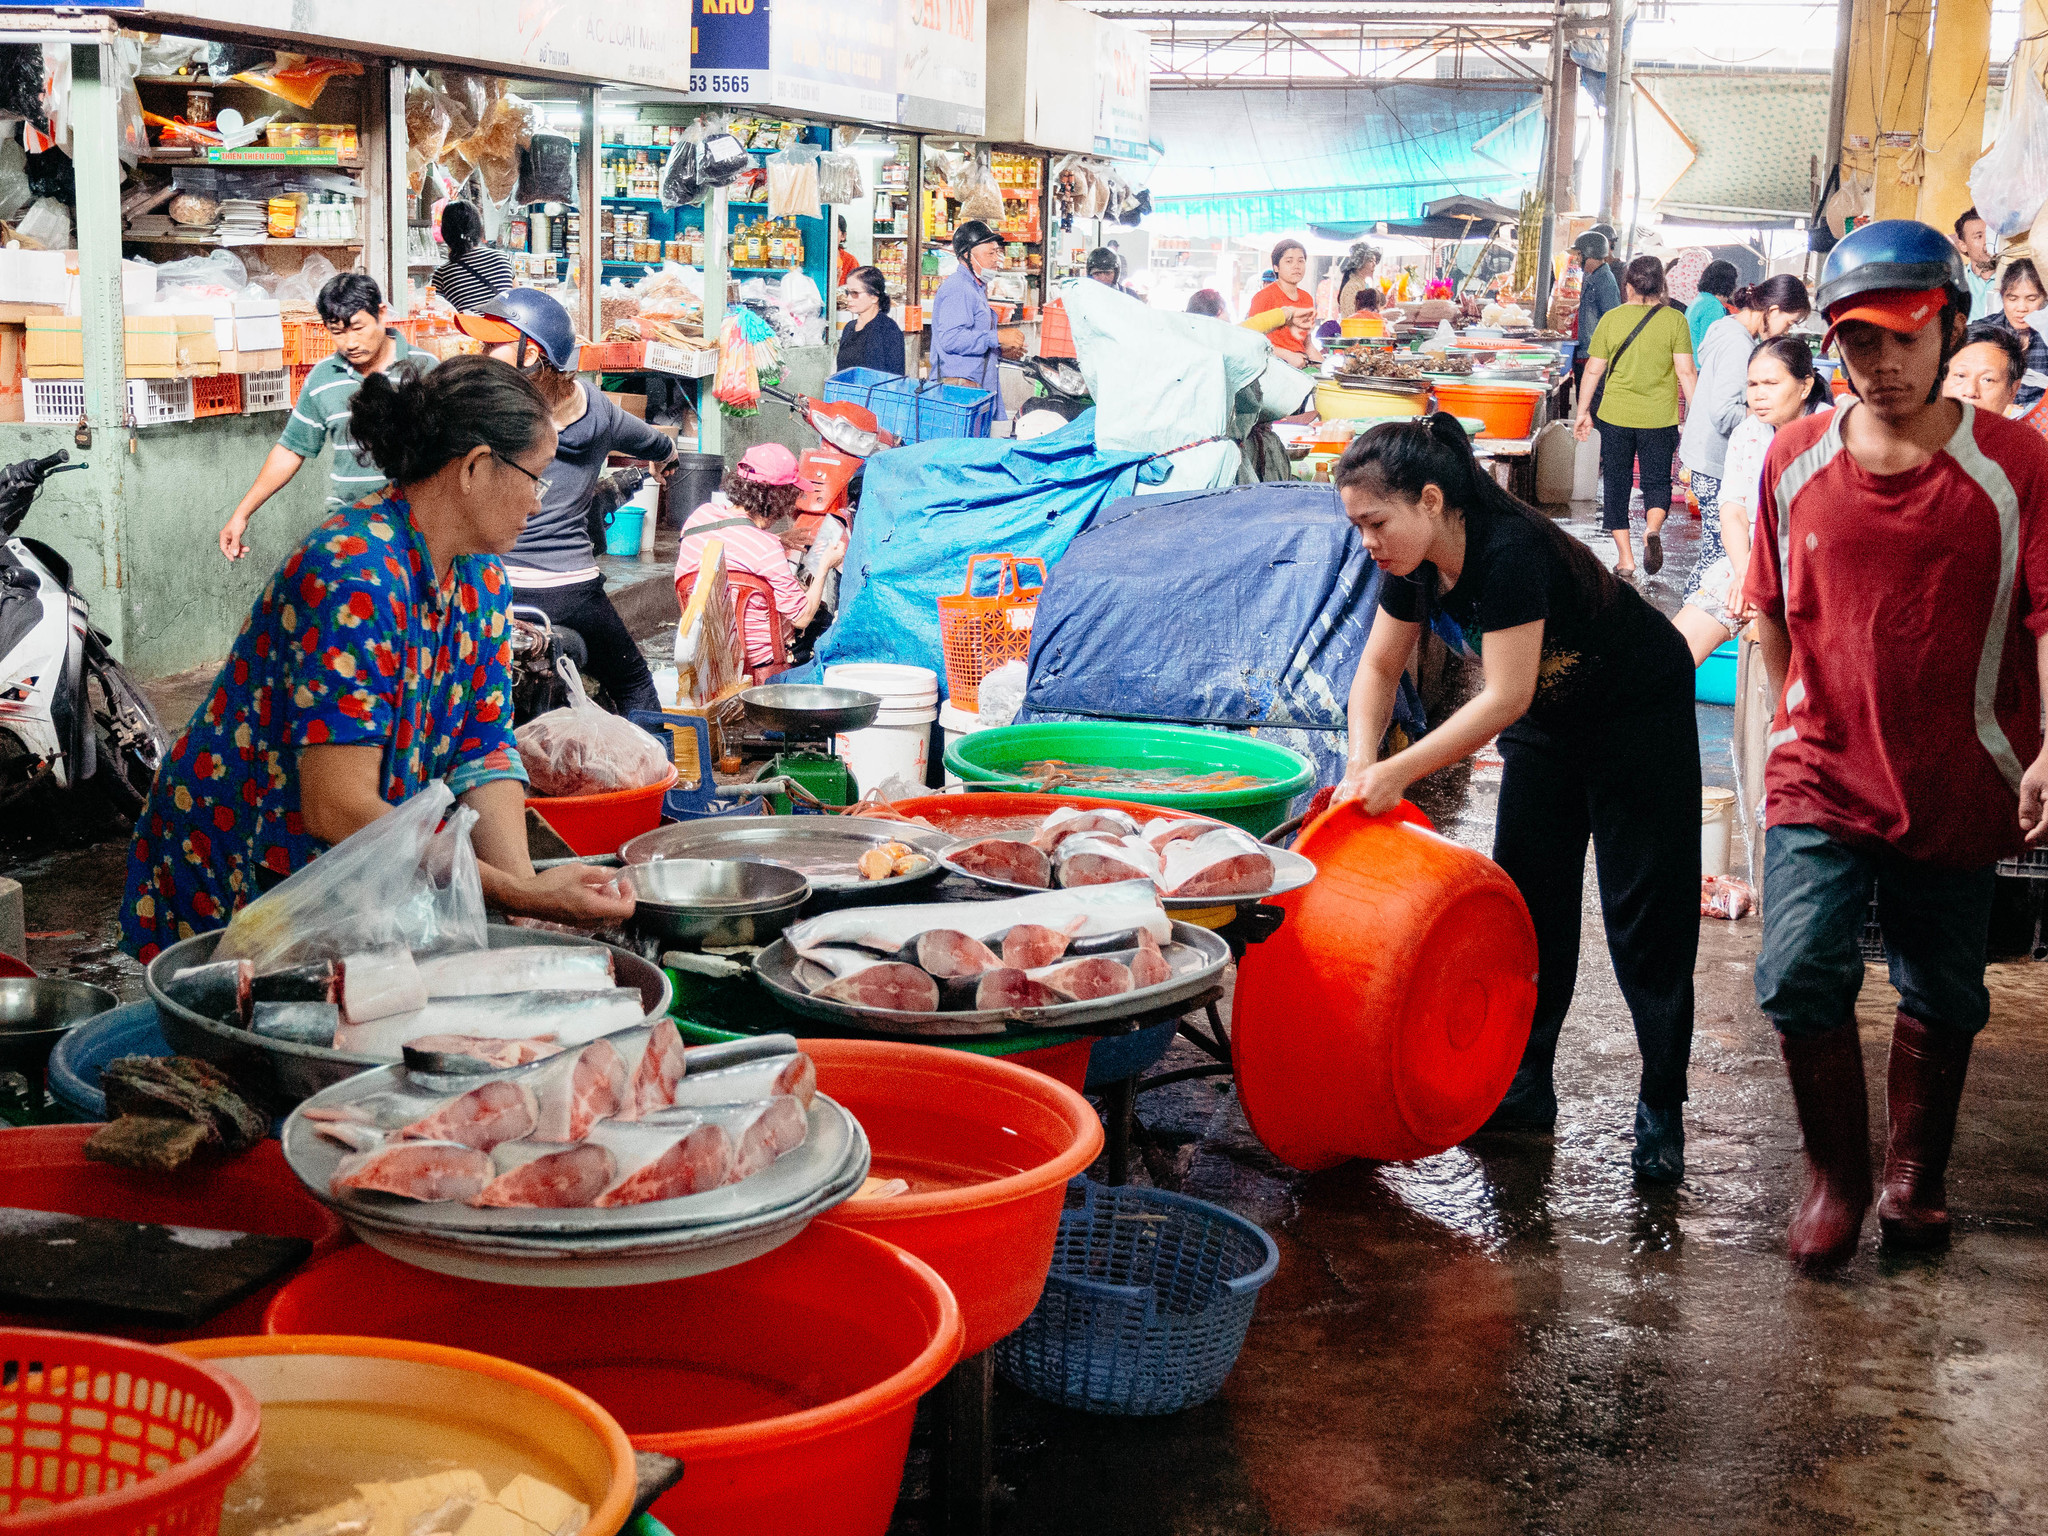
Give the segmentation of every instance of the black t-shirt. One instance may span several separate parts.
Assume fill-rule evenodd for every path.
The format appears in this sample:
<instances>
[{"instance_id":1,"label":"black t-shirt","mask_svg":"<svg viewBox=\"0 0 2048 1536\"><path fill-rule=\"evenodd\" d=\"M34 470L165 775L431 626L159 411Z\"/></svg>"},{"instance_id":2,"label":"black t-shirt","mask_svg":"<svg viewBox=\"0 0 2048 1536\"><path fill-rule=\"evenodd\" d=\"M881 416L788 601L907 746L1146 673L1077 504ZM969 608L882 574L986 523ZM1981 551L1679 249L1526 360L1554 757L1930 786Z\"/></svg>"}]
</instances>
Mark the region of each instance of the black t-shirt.
<instances>
[{"instance_id":1,"label":"black t-shirt","mask_svg":"<svg viewBox=\"0 0 2048 1536\"><path fill-rule=\"evenodd\" d=\"M1525 719L1546 730L1678 706L1691 708L1690 655L1676 629L1631 587L1621 583L1604 608L1592 613L1574 586L1564 556L1541 530L1517 515L1467 513L1465 562L1457 584L1440 595L1438 571L1427 562L1409 577L1387 577L1379 605L1391 618L1412 623L1428 623L1433 606L1457 624L1471 653L1479 654L1484 634L1541 620L1545 623L1536 694Z\"/></svg>"},{"instance_id":2,"label":"black t-shirt","mask_svg":"<svg viewBox=\"0 0 2048 1536\"><path fill-rule=\"evenodd\" d=\"M841 334L836 361L838 371L860 367L897 375L905 374L905 340L898 322L886 315L877 315L863 328L858 328L850 320Z\"/></svg>"}]
</instances>

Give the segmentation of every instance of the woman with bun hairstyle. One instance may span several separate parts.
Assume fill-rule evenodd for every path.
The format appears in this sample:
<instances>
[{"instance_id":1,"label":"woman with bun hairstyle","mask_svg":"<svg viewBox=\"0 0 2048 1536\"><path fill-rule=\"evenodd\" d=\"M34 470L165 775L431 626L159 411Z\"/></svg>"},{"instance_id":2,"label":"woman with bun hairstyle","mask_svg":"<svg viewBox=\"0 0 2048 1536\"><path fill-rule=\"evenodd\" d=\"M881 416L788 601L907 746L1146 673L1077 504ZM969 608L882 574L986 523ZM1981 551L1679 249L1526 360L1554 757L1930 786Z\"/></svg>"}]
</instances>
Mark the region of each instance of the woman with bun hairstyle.
<instances>
[{"instance_id":1,"label":"woman with bun hairstyle","mask_svg":"<svg viewBox=\"0 0 2048 1536\"><path fill-rule=\"evenodd\" d=\"M351 438L392 482L383 492L336 512L284 561L263 590L205 700L168 753L135 832L121 917L124 947L144 962L178 939L225 926L236 910L438 778L479 815L472 834L487 902L506 911L582 925L624 919L632 909L603 872L575 865L536 875L525 852L525 775L513 738L507 579L501 561L538 505L557 439L545 400L514 368L492 359L461 356L422 374L409 366L365 377L351 407Z\"/></svg>"},{"instance_id":2,"label":"woman with bun hairstyle","mask_svg":"<svg viewBox=\"0 0 2048 1536\"><path fill-rule=\"evenodd\" d=\"M1806 287L1798 277L1783 274L1737 289L1728 297L1729 313L1706 327L1696 362L1698 380L1680 438L1680 455L1691 476L1691 489L1701 511L1701 538L1676 625L1691 649L1696 667L1739 627L1724 604L1729 575L1718 510L1730 437L1748 414L1748 369L1756 345L1783 337L1811 313Z\"/></svg>"},{"instance_id":3,"label":"woman with bun hairstyle","mask_svg":"<svg viewBox=\"0 0 2048 1536\"><path fill-rule=\"evenodd\" d=\"M1535 1017L1520 1069L1487 1129L1549 1132L1559 1115L1551 1068L1578 972L1583 874L1588 840L1594 846L1610 955L1635 1024L1642 1062L1632 1164L1639 1178L1675 1182L1683 1172L1682 1119L1694 1011L1693 974L1699 923L1701 782L1690 657L1673 626L1561 528L1505 491L1479 466L1456 418L1440 413L1425 420L1381 423L1353 440L1332 475L1345 511L1385 576L1380 605L1349 699L1349 765L1335 797L1377 814L1393 809L1416 779L1467 758L1496 735L1505 761L1493 854L1527 902L1537 936L1539 963ZM1382 760L1380 750L1401 678L1420 631L1437 612L1454 622L1480 660L1484 683L1477 695L1414 744Z\"/></svg>"}]
</instances>

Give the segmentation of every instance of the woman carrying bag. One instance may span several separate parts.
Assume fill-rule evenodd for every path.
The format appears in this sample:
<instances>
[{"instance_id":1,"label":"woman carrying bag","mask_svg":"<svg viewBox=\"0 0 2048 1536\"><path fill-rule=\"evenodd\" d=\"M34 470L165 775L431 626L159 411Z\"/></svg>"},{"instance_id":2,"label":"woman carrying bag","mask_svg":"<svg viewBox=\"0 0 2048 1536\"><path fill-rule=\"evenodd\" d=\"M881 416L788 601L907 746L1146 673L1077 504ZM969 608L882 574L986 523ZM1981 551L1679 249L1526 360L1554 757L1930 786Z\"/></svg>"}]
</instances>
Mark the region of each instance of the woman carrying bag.
<instances>
[{"instance_id":1,"label":"woman carrying bag","mask_svg":"<svg viewBox=\"0 0 2048 1536\"><path fill-rule=\"evenodd\" d=\"M1654 257L1638 256L1626 267L1624 303L1602 317L1592 337L1573 431L1578 442L1586 441L1598 423L1603 484L1603 528L1613 536L1617 552L1616 576L1631 577L1637 571L1630 533L1630 501L1638 463L1647 519L1644 571L1653 576L1662 568L1661 529L1671 505L1673 463L1679 440L1679 397L1691 402L1695 379L1690 332L1683 313L1665 304L1663 264Z\"/></svg>"}]
</instances>

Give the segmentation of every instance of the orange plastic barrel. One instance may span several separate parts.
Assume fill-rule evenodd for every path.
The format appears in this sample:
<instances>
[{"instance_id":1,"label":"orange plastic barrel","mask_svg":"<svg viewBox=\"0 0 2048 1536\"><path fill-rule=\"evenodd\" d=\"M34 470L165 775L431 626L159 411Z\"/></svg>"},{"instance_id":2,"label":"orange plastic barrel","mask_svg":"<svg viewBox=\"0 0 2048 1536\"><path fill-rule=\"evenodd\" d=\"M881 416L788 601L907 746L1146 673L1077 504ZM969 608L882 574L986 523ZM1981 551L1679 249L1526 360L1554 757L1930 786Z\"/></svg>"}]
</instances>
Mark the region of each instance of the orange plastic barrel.
<instances>
[{"instance_id":1,"label":"orange plastic barrel","mask_svg":"<svg viewBox=\"0 0 2048 1536\"><path fill-rule=\"evenodd\" d=\"M945 1282L922 1260L859 1232L815 1222L791 1242L743 1265L687 1279L598 1289L512 1287L422 1272L359 1245L301 1273L277 1295L265 1320L269 1334L340 1333L408 1339L501 1356L556 1377L592 1397L622 1425L635 1448L679 1457L688 1467L682 1482L653 1505L654 1517L677 1532L805 1532L809 1536L885 1536L899 1491L916 1403L960 1358L961 1312Z\"/></svg>"},{"instance_id":2,"label":"orange plastic barrel","mask_svg":"<svg viewBox=\"0 0 2048 1536\"><path fill-rule=\"evenodd\" d=\"M338 1216L310 1196L289 1169L277 1140L266 1140L234 1159L194 1166L173 1175L144 1173L86 1159L82 1147L101 1126L69 1124L0 1130L0 1205L87 1217L303 1238L312 1242L311 1263L354 1241ZM154 1344L199 1337L250 1333L260 1327L264 1311L278 1286L266 1286L190 1331L93 1320L94 1332ZM34 1327L49 1323L48 1315L14 1314L0 1308L0 1325Z\"/></svg>"},{"instance_id":3,"label":"orange plastic barrel","mask_svg":"<svg viewBox=\"0 0 2048 1536\"><path fill-rule=\"evenodd\" d=\"M623 842L659 826L664 796L677 780L677 769L671 764L666 777L655 785L590 795L554 797L528 797L526 805L537 812L578 856L593 857L616 853Z\"/></svg>"},{"instance_id":4,"label":"orange plastic barrel","mask_svg":"<svg viewBox=\"0 0 2048 1536\"><path fill-rule=\"evenodd\" d=\"M1440 1152L1475 1132L1503 1097L1523 1054L1535 1005L1537 958L1534 931L1520 893L1494 862L1435 833L1411 806L1386 817L1367 817L1354 803L1331 811L1308 828L1295 848L1318 866L1310 886L1276 899L1288 916L1275 937L1249 948L1238 973L1231 1032L1237 1087L1249 1124L1266 1148L1295 1168L1317 1170L1353 1157L1404 1161Z\"/></svg>"},{"instance_id":5,"label":"orange plastic barrel","mask_svg":"<svg viewBox=\"0 0 2048 1536\"><path fill-rule=\"evenodd\" d=\"M820 1089L847 1107L862 1124L872 1147L871 1177L907 1180L912 1191L892 1198L850 1200L820 1218L882 1238L929 1263L950 1286L960 1306L965 1334L963 1355L975 1355L1024 1323L1044 1290L1068 1179L1091 1165L1104 1143L1102 1126L1090 1104L1075 1090L1012 1062L922 1045L853 1039L819 1039L804 1042L817 1067Z\"/></svg>"}]
</instances>

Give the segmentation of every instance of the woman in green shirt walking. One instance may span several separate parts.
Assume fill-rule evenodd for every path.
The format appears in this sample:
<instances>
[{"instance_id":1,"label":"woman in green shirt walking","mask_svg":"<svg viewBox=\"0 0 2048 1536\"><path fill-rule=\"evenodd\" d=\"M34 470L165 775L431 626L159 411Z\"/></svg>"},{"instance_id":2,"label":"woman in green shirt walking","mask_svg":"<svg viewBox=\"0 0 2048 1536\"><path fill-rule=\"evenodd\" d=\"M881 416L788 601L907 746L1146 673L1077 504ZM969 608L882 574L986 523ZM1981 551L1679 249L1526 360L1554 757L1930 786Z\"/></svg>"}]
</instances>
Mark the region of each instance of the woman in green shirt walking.
<instances>
[{"instance_id":1,"label":"woman in green shirt walking","mask_svg":"<svg viewBox=\"0 0 2048 1536\"><path fill-rule=\"evenodd\" d=\"M1691 403L1695 380L1691 335L1683 312L1665 303L1664 265L1655 257L1639 256L1626 267L1624 303L1603 316L1593 335L1574 425L1574 436L1583 443L1598 424L1603 485L1603 527L1613 535L1617 550L1616 575L1630 577L1636 568L1630 530L1630 500L1638 463L1647 518L1644 569L1654 576L1662 567L1661 529L1671 504L1673 463L1679 438L1679 395Z\"/></svg>"}]
</instances>

